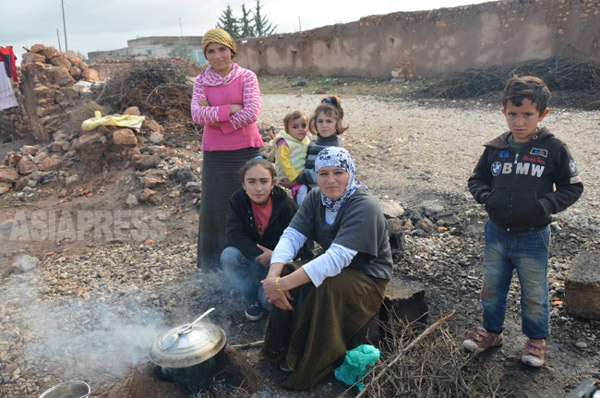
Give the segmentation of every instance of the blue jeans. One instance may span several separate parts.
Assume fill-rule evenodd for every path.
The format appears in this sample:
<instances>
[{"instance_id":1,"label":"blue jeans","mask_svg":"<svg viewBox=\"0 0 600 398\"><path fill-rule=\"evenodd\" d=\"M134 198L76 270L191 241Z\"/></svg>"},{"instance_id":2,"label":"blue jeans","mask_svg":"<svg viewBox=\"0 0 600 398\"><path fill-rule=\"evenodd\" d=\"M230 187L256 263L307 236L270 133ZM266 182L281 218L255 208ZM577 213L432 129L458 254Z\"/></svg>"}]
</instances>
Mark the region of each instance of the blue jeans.
<instances>
[{"instance_id":1,"label":"blue jeans","mask_svg":"<svg viewBox=\"0 0 600 398\"><path fill-rule=\"evenodd\" d=\"M519 233L508 232L496 226L492 221L488 220L485 226L485 237L483 283L481 294L484 326L488 331L499 333L502 329L505 317L509 287L514 269L516 270L521 287L521 297L522 329L524 334L532 339L542 339L548 338L550 331L549 297L547 277L548 261L548 251L550 243L550 231L549 226L540 231Z\"/></svg>"},{"instance_id":2,"label":"blue jeans","mask_svg":"<svg viewBox=\"0 0 600 398\"><path fill-rule=\"evenodd\" d=\"M242 294L249 304L259 302L263 308L270 311L273 307L267 300L260 281L264 279L268 273L269 268L260 263L253 258L248 258L238 249L234 247L228 247L223 250L220 257L221 265L224 271L226 277L234 287L241 291Z\"/></svg>"}]
</instances>

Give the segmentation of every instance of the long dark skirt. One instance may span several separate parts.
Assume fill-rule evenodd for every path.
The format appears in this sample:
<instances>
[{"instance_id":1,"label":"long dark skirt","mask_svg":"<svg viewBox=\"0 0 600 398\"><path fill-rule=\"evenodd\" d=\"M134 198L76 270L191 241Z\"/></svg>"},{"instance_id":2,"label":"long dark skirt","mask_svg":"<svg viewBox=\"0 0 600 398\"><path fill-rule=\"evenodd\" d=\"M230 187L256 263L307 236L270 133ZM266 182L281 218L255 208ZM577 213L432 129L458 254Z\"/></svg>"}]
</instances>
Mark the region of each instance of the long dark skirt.
<instances>
[{"instance_id":1,"label":"long dark skirt","mask_svg":"<svg viewBox=\"0 0 600 398\"><path fill-rule=\"evenodd\" d=\"M317 288L309 283L291 291L295 300L291 302L296 311L286 311L274 308L271 315L262 354L282 359L285 355L289 366L295 371L282 383L284 387L296 390L304 390L312 388L333 372L334 368L341 364L347 348L347 344L368 322L378 311L384 298L388 280L380 280L377 284L364 274L352 268L344 268L339 275L327 279ZM286 265L286 274L290 271L290 265Z\"/></svg>"},{"instance_id":2,"label":"long dark skirt","mask_svg":"<svg viewBox=\"0 0 600 398\"><path fill-rule=\"evenodd\" d=\"M238 172L245 162L260 155L260 148L247 148L233 151L203 151L201 199L199 222L197 266L208 270L219 268L219 255L226 245L225 231L229 197L241 186L241 177Z\"/></svg>"}]
</instances>

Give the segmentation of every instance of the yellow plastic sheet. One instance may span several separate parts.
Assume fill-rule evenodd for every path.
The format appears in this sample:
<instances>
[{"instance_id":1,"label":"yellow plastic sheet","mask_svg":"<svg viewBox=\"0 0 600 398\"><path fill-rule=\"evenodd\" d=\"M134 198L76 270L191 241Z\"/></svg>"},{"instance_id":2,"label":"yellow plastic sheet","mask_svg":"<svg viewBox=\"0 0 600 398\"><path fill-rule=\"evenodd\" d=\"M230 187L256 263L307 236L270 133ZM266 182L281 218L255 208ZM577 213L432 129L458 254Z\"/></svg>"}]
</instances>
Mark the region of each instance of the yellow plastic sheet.
<instances>
[{"instance_id":1,"label":"yellow plastic sheet","mask_svg":"<svg viewBox=\"0 0 600 398\"><path fill-rule=\"evenodd\" d=\"M82 131L89 131L93 130L99 126L104 125L127 127L139 129L145 119L145 116L127 115L121 115L117 114L102 116L101 111L95 111L95 117L85 120L82 124Z\"/></svg>"}]
</instances>

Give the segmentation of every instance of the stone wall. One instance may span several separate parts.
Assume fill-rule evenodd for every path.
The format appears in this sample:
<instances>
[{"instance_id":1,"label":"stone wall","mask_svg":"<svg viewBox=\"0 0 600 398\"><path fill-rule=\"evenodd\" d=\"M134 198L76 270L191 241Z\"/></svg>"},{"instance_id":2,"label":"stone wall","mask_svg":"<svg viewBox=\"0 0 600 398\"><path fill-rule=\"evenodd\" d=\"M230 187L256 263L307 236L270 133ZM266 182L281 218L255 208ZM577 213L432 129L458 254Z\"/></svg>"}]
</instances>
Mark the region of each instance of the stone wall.
<instances>
[{"instance_id":1,"label":"stone wall","mask_svg":"<svg viewBox=\"0 0 600 398\"><path fill-rule=\"evenodd\" d=\"M9 137L32 137L36 143L47 143L51 141L53 135L59 128L69 110L73 108L80 95L75 84L79 79L90 83L98 81L98 74L83 61L82 57L71 51L66 53L55 49L54 47L41 44L34 44L30 51L23 54L21 64L18 69L19 77L19 83L15 85L15 93L19 106L0 113L0 134L3 140Z\"/></svg>"},{"instance_id":2,"label":"stone wall","mask_svg":"<svg viewBox=\"0 0 600 398\"><path fill-rule=\"evenodd\" d=\"M416 12L401 12L362 18L356 22L327 26L308 31L241 40L238 45L238 60L240 64L262 74L314 75L327 76L357 76L375 78L391 78L391 72L409 79L418 76L430 77L443 73L494 64L508 64L535 59L543 59L554 56L571 56L600 61L600 0L509 0L475 5Z\"/></svg>"}]
</instances>

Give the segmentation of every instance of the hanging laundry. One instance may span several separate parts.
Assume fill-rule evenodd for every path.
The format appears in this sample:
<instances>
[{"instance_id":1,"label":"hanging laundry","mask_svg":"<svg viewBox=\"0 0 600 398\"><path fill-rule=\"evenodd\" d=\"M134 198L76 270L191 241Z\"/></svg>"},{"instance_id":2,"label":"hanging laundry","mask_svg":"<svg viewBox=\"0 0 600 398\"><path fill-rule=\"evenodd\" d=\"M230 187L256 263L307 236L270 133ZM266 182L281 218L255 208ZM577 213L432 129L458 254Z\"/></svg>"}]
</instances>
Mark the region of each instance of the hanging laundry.
<instances>
[{"instance_id":1,"label":"hanging laundry","mask_svg":"<svg viewBox=\"0 0 600 398\"><path fill-rule=\"evenodd\" d=\"M16 57L14 54L12 46L8 46L4 47L0 46L0 57L1 55L0 61L3 61L5 65L4 66L6 70L6 75L11 78L12 78L14 82L18 82L18 79L16 71Z\"/></svg>"},{"instance_id":2,"label":"hanging laundry","mask_svg":"<svg viewBox=\"0 0 600 398\"><path fill-rule=\"evenodd\" d=\"M4 62L0 61L0 110L6 109L18 106L18 102L15 96L14 89L13 91L12 83L7 74Z\"/></svg>"}]
</instances>

